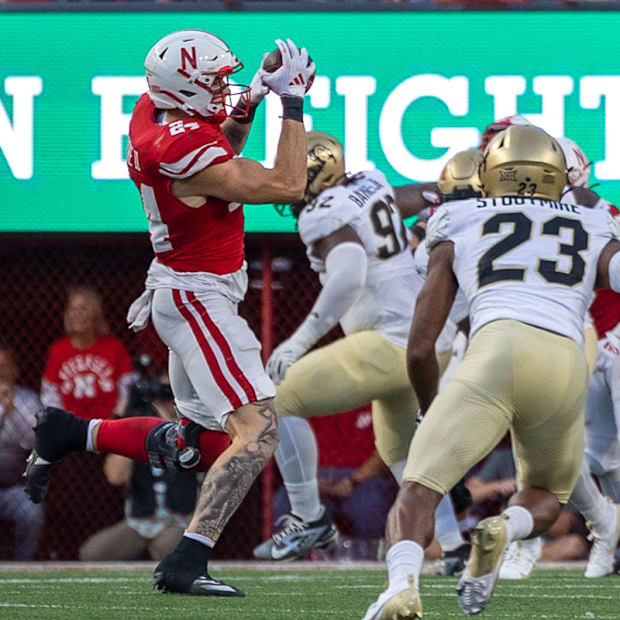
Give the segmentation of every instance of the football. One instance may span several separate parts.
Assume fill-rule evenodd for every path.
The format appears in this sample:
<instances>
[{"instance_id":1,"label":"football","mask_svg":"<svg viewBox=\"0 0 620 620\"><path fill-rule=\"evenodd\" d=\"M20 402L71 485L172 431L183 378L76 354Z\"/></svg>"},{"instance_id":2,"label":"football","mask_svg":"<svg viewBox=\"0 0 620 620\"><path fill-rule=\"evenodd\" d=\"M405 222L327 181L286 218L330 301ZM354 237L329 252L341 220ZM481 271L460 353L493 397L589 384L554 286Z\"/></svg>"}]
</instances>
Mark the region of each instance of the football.
<instances>
[{"instance_id":1,"label":"football","mask_svg":"<svg viewBox=\"0 0 620 620\"><path fill-rule=\"evenodd\" d=\"M272 73L282 66L282 58L280 50L277 48L267 55L267 56L264 60L262 66L264 70L269 73ZM309 56L307 65L310 65L312 63L312 59Z\"/></svg>"}]
</instances>

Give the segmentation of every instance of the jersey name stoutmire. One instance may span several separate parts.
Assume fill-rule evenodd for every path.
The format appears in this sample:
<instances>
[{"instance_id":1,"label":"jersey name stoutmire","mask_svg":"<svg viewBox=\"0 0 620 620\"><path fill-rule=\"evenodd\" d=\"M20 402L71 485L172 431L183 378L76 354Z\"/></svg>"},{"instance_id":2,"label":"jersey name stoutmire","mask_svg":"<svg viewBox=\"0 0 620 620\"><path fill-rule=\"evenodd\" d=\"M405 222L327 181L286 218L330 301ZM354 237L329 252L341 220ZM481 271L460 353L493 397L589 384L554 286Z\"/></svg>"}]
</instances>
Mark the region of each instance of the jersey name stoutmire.
<instances>
[{"instance_id":1,"label":"jersey name stoutmire","mask_svg":"<svg viewBox=\"0 0 620 620\"><path fill-rule=\"evenodd\" d=\"M442 241L454 242L454 273L468 300L472 324L471 336L486 323L501 319L512 319L567 336L583 346L583 318L591 302L599 255L609 240L618 238L618 225L608 213L571 204L536 198L514 197L476 198L452 203L439 209L429 221L427 243L430 249Z\"/></svg>"}]
</instances>

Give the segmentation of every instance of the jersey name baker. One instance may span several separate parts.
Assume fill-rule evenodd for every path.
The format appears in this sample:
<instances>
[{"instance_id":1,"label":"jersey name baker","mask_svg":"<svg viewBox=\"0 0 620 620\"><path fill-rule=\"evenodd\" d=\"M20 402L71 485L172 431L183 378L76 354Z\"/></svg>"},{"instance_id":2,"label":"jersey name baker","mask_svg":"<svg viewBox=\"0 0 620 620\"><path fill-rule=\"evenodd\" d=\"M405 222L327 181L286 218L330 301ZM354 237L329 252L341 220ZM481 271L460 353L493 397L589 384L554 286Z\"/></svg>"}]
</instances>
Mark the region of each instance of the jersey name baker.
<instances>
[{"instance_id":1,"label":"jersey name baker","mask_svg":"<svg viewBox=\"0 0 620 620\"><path fill-rule=\"evenodd\" d=\"M363 208L365 205L367 200L373 196L385 186L373 179L368 179L367 183L355 189L352 193L348 194L348 199L355 203L358 207Z\"/></svg>"},{"instance_id":2,"label":"jersey name baker","mask_svg":"<svg viewBox=\"0 0 620 620\"><path fill-rule=\"evenodd\" d=\"M395 203L393 190L381 172L374 170L357 173L344 183L325 190L301 212L298 223L300 236L307 248L307 253L312 269L320 273L325 271L324 260L314 255L314 244L345 226L349 227L357 234L366 254L367 264L365 283L357 298L340 321L344 333L348 335L354 332L369 329L381 332L389 341L405 348L417 293L422 285L422 278L417 274L408 243L407 232Z\"/></svg>"}]
</instances>

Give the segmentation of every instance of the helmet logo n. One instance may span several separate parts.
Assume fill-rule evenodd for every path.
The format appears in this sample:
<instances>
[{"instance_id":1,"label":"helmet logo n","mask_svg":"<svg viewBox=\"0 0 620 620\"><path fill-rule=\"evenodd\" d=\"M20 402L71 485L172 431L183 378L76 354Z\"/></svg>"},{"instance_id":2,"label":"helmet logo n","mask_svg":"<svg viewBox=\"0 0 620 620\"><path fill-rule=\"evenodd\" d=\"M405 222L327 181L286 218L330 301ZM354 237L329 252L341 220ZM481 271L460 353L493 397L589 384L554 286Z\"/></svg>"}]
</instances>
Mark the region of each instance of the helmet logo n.
<instances>
[{"instance_id":1,"label":"helmet logo n","mask_svg":"<svg viewBox=\"0 0 620 620\"><path fill-rule=\"evenodd\" d=\"M574 154L584 168L587 164L587 162L583 154L580 150L574 149L573 150Z\"/></svg>"},{"instance_id":2,"label":"helmet logo n","mask_svg":"<svg viewBox=\"0 0 620 620\"><path fill-rule=\"evenodd\" d=\"M181 57L181 65L176 71L187 78L190 78L190 74L185 67L189 64L195 71L197 68L197 60L196 47L192 46L191 48L191 52L186 48L184 47L180 49Z\"/></svg>"}]
</instances>

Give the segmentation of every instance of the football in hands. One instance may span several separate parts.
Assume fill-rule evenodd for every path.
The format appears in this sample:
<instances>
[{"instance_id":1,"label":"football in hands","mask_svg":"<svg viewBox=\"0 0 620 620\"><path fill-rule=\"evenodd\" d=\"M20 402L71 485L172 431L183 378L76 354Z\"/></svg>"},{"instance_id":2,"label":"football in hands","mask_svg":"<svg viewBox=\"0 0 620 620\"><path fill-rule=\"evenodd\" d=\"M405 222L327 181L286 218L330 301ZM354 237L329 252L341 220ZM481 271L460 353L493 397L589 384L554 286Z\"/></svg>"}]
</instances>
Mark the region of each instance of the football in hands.
<instances>
[{"instance_id":1,"label":"football in hands","mask_svg":"<svg viewBox=\"0 0 620 620\"><path fill-rule=\"evenodd\" d=\"M262 63L263 70L269 73L273 73L282 66L282 58L280 50L277 48L269 53ZM312 59L309 55L307 65L308 66L312 63Z\"/></svg>"}]
</instances>

